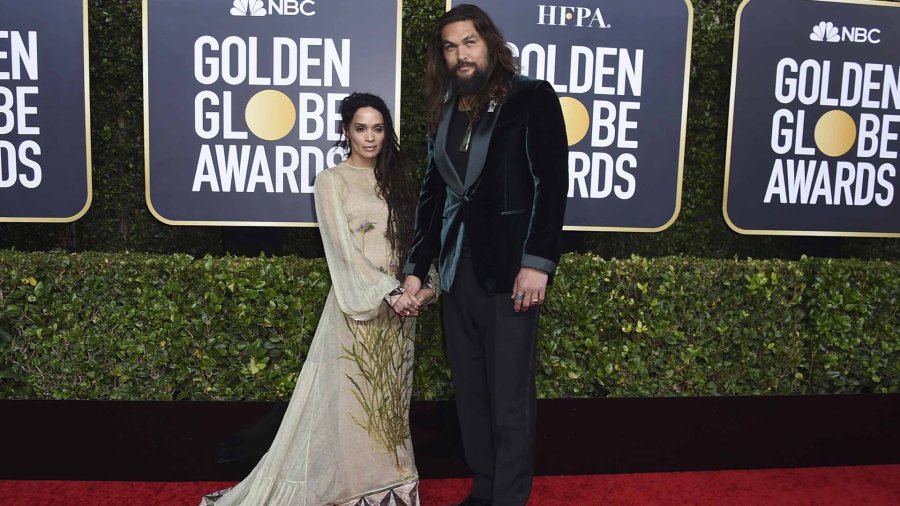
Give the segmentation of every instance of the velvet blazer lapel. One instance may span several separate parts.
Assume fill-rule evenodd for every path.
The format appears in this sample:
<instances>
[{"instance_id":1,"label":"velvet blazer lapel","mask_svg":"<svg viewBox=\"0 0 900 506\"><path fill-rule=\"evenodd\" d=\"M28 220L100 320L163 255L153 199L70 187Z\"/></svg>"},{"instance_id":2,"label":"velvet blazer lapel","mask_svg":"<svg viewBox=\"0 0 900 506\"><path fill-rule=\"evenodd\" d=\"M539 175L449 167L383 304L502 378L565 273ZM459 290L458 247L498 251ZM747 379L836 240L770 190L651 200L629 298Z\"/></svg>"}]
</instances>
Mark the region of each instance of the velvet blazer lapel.
<instances>
[{"instance_id":1,"label":"velvet blazer lapel","mask_svg":"<svg viewBox=\"0 0 900 506\"><path fill-rule=\"evenodd\" d=\"M481 174L483 170L494 126L500 113L500 105L492 101L492 105L482 113L482 116L473 130L470 145L470 149L464 186L464 190L468 190Z\"/></svg>"},{"instance_id":2,"label":"velvet blazer lapel","mask_svg":"<svg viewBox=\"0 0 900 506\"><path fill-rule=\"evenodd\" d=\"M500 113L501 105L493 102L491 106L483 112L480 121L476 124L472 134L465 182L460 180L458 171L454 168L447 152L447 137L452 116L457 103L456 95L451 95L445 104L443 115L436 134L436 144L435 161L438 169L450 189L459 195L463 195L478 178L483 170L486 157L490 144L491 135Z\"/></svg>"},{"instance_id":3,"label":"velvet blazer lapel","mask_svg":"<svg viewBox=\"0 0 900 506\"><path fill-rule=\"evenodd\" d=\"M464 193L463 182L460 180L458 171L454 168L447 151L447 137L454 107L456 106L456 97L451 95L445 103L443 114L436 133L435 140L435 151L434 155L436 165L443 179L449 188L456 194L461 195Z\"/></svg>"}]
</instances>

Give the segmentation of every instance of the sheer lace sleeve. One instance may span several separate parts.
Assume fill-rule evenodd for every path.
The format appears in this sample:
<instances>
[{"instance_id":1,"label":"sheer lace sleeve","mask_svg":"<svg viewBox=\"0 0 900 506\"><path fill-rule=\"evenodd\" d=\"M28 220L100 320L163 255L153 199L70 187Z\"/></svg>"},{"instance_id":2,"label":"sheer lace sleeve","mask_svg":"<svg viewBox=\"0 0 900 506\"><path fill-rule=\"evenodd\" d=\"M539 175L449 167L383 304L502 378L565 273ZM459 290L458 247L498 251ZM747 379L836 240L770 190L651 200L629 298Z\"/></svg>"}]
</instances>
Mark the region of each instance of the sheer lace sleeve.
<instances>
[{"instance_id":1,"label":"sheer lace sleeve","mask_svg":"<svg viewBox=\"0 0 900 506\"><path fill-rule=\"evenodd\" d=\"M343 184L339 177L328 169L317 176L315 187L315 204L318 221L333 287L341 310L355 320L361 321L373 318L377 313L386 295L401 284L393 277L381 271L366 258L354 240L343 207Z\"/></svg>"},{"instance_id":2,"label":"sheer lace sleeve","mask_svg":"<svg viewBox=\"0 0 900 506\"><path fill-rule=\"evenodd\" d=\"M429 276L433 285L434 295L431 300L425 303L429 305L435 303L441 294L441 290L440 277L434 265L431 265L429 271Z\"/></svg>"}]
</instances>

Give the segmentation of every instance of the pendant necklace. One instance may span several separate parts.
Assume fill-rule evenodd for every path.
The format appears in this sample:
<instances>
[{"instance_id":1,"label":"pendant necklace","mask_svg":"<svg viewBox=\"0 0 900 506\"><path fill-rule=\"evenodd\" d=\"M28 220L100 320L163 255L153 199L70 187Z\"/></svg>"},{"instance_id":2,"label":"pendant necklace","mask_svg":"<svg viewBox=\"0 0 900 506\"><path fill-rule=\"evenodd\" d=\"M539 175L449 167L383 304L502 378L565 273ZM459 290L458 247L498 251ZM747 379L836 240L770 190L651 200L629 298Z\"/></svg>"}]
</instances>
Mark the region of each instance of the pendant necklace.
<instances>
[{"instance_id":1,"label":"pendant necklace","mask_svg":"<svg viewBox=\"0 0 900 506\"><path fill-rule=\"evenodd\" d=\"M467 108L462 111L465 112L468 119L468 125L466 129L461 142L458 148L460 152L468 152L470 144L473 126L474 119Z\"/></svg>"}]
</instances>

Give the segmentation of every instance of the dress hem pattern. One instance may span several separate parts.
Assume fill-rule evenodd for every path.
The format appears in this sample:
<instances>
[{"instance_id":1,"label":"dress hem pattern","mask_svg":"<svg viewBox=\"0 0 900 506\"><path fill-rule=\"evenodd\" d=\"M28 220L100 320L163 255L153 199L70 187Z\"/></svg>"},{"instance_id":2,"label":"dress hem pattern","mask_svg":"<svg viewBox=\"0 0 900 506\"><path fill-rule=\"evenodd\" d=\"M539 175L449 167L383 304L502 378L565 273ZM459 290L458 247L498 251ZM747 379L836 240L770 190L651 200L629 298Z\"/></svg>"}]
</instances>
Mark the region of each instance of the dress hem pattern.
<instances>
[{"instance_id":1,"label":"dress hem pattern","mask_svg":"<svg viewBox=\"0 0 900 506\"><path fill-rule=\"evenodd\" d=\"M329 503L322 506L420 506L418 491L419 491L419 480L414 478L377 491L371 492L345 500ZM204 496L199 506L214 506L217 500L232 489L228 488Z\"/></svg>"}]
</instances>

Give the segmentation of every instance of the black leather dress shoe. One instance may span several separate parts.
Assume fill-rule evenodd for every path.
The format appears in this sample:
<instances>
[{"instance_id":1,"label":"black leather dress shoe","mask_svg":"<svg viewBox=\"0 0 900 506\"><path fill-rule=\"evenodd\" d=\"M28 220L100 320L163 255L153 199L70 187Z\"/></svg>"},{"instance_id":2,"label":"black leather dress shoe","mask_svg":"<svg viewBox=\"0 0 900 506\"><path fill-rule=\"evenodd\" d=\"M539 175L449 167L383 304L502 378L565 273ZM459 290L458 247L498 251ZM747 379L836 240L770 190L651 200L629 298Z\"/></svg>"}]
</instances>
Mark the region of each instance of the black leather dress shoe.
<instances>
[{"instance_id":1,"label":"black leather dress shoe","mask_svg":"<svg viewBox=\"0 0 900 506\"><path fill-rule=\"evenodd\" d=\"M488 499L482 499L469 496L462 501L458 503L449 505L450 506L491 506L492 502Z\"/></svg>"}]
</instances>

